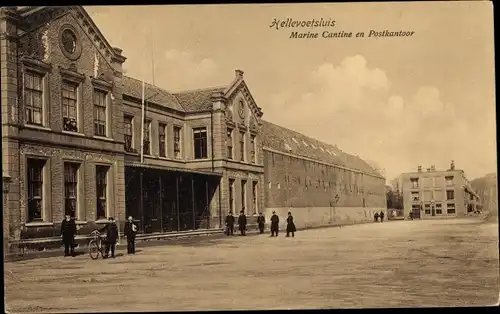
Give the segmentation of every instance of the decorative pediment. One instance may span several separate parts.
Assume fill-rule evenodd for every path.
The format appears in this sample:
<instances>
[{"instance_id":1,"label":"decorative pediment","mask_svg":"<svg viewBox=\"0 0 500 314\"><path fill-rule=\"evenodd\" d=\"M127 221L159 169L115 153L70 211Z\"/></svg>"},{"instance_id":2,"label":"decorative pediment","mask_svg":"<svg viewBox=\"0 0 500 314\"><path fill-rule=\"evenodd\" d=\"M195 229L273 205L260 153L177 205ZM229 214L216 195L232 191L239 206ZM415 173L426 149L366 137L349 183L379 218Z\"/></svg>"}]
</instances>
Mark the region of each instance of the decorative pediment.
<instances>
[{"instance_id":1,"label":"decorative pediment","mask_svg":"<svg viewBox=\"0 0 500 314\"><path fill-rule=\"evenodd\" d=\"M19 12L20 20L19 29L20 27L20 36L42 25L49 23L65 14L72 14L79 25L89 36L106 60L106 61L111 63L115 62L122 63L127 59L121 55L121 50L117 48L113 48L104 37L83 7L79 6L53 7L49 6L45 6L43 7L39 7L29 10L24 10Z\"/></svg>"},{"instance_id":2,"label":"decorative pediment","mask_svg":"<svg viewBox=\"0 0 500 314\"><path fill-rule=\"evenodd\" d=\"M92 78L92 83L96 85L98 85L102 87L107 87L105 88L111 89L113 85L113 80L112 80L107 77L102 73L101 73L98 78Z\"/></svg>"},{"instance_id":3,"label":"decorative pediment","mask_svg":"<svg viewBox=\"0 0 500 314\"><path fill-rule=\"evenodd\" d=\"M247 86L243 80L241 80L234 86L228 90L226 96L228 99L228 103L233 104L236 99L241 94L253 115L250 116L260 118L263 114L260 107L257 106Z\"/></svg>"},{"instance_id":4,"label":"decorative pediment","mask_svg":"<svg viewBox=\"0 0 500 314\"><path fill-rule=\"evenodd\" d=\"M85 75L81 73L79 73L75 63L71 63L67 68L62 68L64 67L59 66L59 70L63 76L64 75L67 78L71 79L75 81L82 82L85 80Z\"/></svg>"}]
</instances>

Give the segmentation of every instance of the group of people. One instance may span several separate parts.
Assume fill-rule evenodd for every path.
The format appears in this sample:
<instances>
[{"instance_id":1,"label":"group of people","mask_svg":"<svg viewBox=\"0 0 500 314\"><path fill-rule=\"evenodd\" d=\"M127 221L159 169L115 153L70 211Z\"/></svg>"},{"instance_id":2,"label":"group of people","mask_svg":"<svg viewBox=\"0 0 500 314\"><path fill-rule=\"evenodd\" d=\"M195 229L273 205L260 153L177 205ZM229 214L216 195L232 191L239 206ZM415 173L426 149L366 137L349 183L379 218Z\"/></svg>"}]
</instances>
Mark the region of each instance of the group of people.
<instances>
[{"instance_id":1,"label":"group of people","mask_svg":"<svg viewBox=\"0 0 500 314\"><path fill-rule=\"evenodd\" d=\"M378 222L379 217L380 218L380 222L383 222L384 218L385 215L383 211L379 211L381 212L379 213L376 212L374 215L374 221L377 222Z\"/></svg>"},{"instance_id":2,"label":"group of people","mask_svg":"<svg viewBox=\"0 0 500 314\"><path fill-rule=\"evenodd\" d=\"M271 224L270 225L271 237L277 237L279 232L279 217L274 210L270 219ZM225 220L226 228L225 232L227 236L234 235L235 218L231 212L229 212ZM241 236L245 236L247 229L247 218L243 210L241 210L237 221L240 233ZM288 212L286 232L286 237L292 236L293 238L296 231L296 228L294 223L294 219L291 213L292 212ZM265 224L265 218L261 212L257 218L257 222L260 234L264 234Z\"/></svg>"},{"instance_id":3,"label":"group of people","mask_svg":"<svg viewBox=\"0 0 500 314\"><path fill-rule=\"evenodd\" d=\"M61 224L61 235L65 249L64 252L64 256L75 256L75 238L77 231L76 221L70 215L66 215ZM110 217L107 222L102 228L98 229L98 233L105 233L106 235L105 239L103 239L103 243L105 246L104 258L108 258L111 251L111 258L115 258L115 249L119 234L118 227L114 218ZM131 216L130 216L125 224L124 233L127 239L127 250L128 254L135 254L135 242L136 234L138 229Z\"/></svg>"}]
</instances>

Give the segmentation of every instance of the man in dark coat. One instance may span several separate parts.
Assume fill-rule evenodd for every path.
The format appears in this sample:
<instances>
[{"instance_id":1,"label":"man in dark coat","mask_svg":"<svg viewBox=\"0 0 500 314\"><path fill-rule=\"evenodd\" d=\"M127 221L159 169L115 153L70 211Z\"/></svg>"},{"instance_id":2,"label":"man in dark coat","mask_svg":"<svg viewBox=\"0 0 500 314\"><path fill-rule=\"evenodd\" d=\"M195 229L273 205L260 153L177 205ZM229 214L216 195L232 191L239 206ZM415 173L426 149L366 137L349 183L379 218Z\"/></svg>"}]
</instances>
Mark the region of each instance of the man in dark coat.
<instances>
[{"instance_id":1,"label":"man in dark coat","mask_svg":"<svg viewBox=\"0 0 500 314\"><path fill-rule=\"evenodd\" d=\"M379 215L378 212L375 212L374 217L374 221L377 222L378 222Z\"/></svg>"},{"instance_id":2,"label":"man in dark coat","mask_svg":"<svg viewBox=\"0 0 500 314\"><path fill-rule=\"evenodd\" d=\"M240 233L243 236L247 235L246 234L247 219L245 214L244 213L243 209L240 213L239 218L238 216L238 221Z\"/></svg>"},{"instance_id":3,"label":"man in dark coat","mask_svg":"<svg viewBox=\"0 0 500 314\"><path fill-rule=\"evenodd\" d=\"M257 219L258 226L259 228L260 234L262 234L264 233L265 219L265 218L262 213L260 213Z\"/></svg>"},{"instance_id":4,"label":"man in dark coat","mask_svg":"<svg viewBox=\"0 0 500 314\"><path fill-rule=\"evenodd\" d=\"M289 237L290 232L291 233L293 238L294 236L295 231L296 233L296 229L291 212L288 212L287 223L286 233L286 237Z\"/></svg>"},{"instance_id":5,"label":"man in dark coat","mask_svg":"<svg viewBox=\"0 0 500 314\"><path fill-rule=\"evenodd\" d=\"M227 236L233 235L234 231L234 227L235 219L231 212L229 212L229 213L226 217L225 224L226 222L226 232Z\"/></svg>"},{"instance_id":6,"label":"man in dark coat","mask_svg":"<svg viewBox=\"0 0 500 314\"><path fill-rule=\"evenodd\" d=\"M66 215L61 224L61 234L63 241L65 249L64 257L71 256L69 255L74 256L74 239L77 231L76 224L74 219L72 219L70 215Z\"/></svg>"},{"instance_id":7,"label":"man in dark coat","mask_svg":"<svg viewBox=\"0 0 500 314\"><path fill-rule=\"evenodd\" d=\"M275 211L273 211L273 215L272 215L270 220L271 222L271 237L274 237L276 234L276 238L278 236L279 228L279 217L277 216Z\"/></svg>"},{"instance_id":8,"label":"man in dark coat","mask_svg":"<svg viewBox=\"0 0 500 314\"><path fill-rule=\"evenodd\" d=\"M111 249L111 258L115 258L115 247L118 237L118 228L113 217L110 217L108 222L104 227L99 230L99 232L106 232L106 236L105 243L106 245L104 258L108 258L109 253Z\"/></svg>"},{"instance_id":9,"label":"man in dark coat","mask_svg":"<svg viewBox=\"0 0 500 314\"><path fill-rule=\"evenodd\" d=\"M133 222L133 220L132 216L130 216L125 224L124 229L124 234L127 238L127 253L130 254L135 254L135 241L137 229L137 225Z\"/></svg>"},{"instance_id":10,"label":"man in dark coat","mask_svg":"<svg viewBox=\"0 0 500 314\"><path fill-rule=\"evenodd\" d=\"M385 215L383 211L381 211L379 215L381 223L382 221L383 223L384 218L384 214Z\"/></svg>"}]
</instances>

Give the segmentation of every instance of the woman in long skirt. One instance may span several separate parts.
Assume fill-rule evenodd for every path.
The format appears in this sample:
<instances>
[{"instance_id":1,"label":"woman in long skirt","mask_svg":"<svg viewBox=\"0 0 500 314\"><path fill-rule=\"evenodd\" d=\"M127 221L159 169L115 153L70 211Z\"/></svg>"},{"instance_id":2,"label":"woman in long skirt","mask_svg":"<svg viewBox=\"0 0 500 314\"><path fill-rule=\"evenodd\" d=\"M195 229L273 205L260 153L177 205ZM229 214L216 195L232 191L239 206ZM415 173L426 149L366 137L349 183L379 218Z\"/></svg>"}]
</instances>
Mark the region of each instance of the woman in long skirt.
<instances>
[{"instance_id":1,"label":"woman in long skirt","mask_svg":"<svg viewBox=\"0 0 500 314\"><path fill-rule=\"evenodd\" d=\"M291 233L293 238L294 236L295 231L296 233L296 229L291 212L288 212L287 222L287 226L286 230L287 234L286 237L289 237L290 232Z\"/></svg>"}]
</instances>

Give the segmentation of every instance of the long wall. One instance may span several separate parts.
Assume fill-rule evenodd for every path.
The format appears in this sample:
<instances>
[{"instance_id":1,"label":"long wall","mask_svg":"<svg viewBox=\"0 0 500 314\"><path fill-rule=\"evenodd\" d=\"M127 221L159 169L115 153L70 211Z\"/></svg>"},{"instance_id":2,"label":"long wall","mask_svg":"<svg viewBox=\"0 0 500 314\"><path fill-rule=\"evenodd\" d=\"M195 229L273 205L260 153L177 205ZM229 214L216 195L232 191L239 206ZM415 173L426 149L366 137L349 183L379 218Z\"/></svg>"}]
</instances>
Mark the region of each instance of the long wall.
<instances>
[{"instance_id":1,"label":"long wall","mask_svg":"<svg viewBox=\"0 0 500 314\"><path fill-rule=\"evenodd\" d=\"M358 223L372 220L375 212L386 211L385 179L364 174L358 171L343 168L289 154L264 149L265 211L267 218L275 211L281 218L284 227L287 211L292 211L298 228L325 225L331 225L349 223Z\"/></svg>"}]
</instances>

